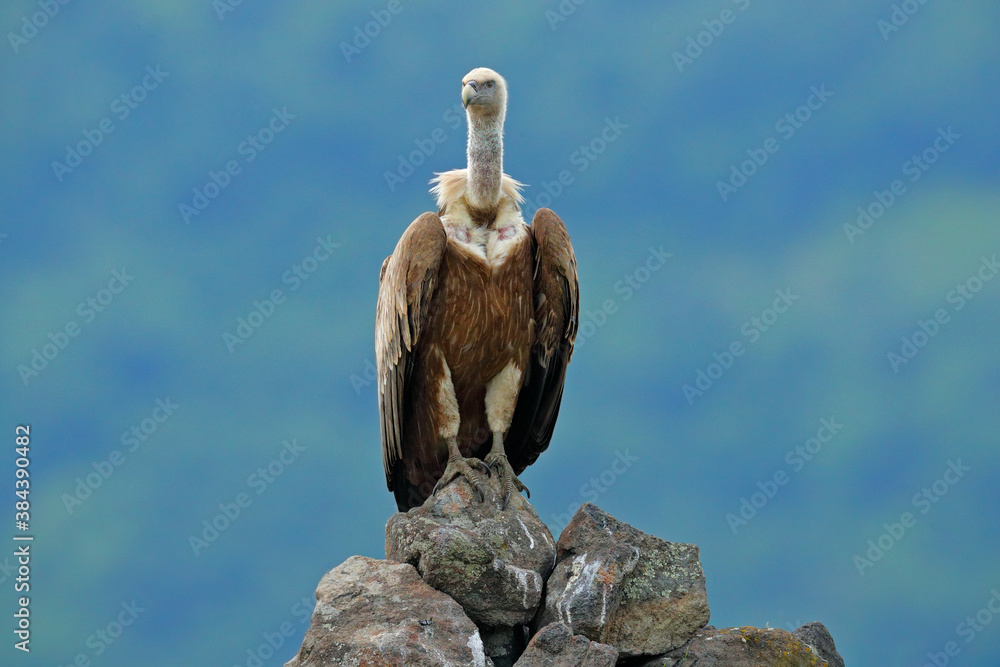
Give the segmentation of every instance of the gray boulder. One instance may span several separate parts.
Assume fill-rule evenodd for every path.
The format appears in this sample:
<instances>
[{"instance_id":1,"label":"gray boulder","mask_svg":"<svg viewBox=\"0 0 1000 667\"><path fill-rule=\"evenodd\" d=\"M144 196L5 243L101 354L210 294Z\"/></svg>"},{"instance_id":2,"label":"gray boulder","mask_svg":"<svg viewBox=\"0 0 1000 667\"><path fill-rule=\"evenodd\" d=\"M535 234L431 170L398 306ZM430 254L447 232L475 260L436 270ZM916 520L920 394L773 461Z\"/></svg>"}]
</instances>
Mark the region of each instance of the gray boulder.
<instances>
[{"instance_id":1,"label":"gray boulder","mask_svg":"<svg viewBox=\"0 0 1000 667\"><path fill-rule=\"evenodd\" d=\"M589 502L579 509L562 533L557 544L557 564L548 580L544 606L537 623L538 628L554 622L564 622L576 634L616 648L622 657L660 655L682 645L707 623L710 615L704 574L700 564L698 546L667 542L648 535L616 519Z\"/></svg>"},{"instance_id":2,"label":"gray boulder","mask_svg":"<svg viewBox=\"0 0 1000 667\"><path fill-rule=\"evenodd\" d=\"M299 652L285 667L327 667L337 665L378 665L382 667L493 667L484 652L479 630L453 599L427 585L411 565L354 556L322 577L316 591L317 604Z\"/></svg>"},{"instance_id":3,"label":"gray boulder","mask_svg":"<svg viewBox=\"0 0 1000 667\"><path fill-rule=\"evenodd\" d=\"M572 629L564 623L552 623L541 629L532 639L514 667L614 667L618 656L618 651L610 646L591 641L580 635L574 635Z\"/></svg>"},{"instance_id":4,"label":"gray boulder","mask_svg":"<svg viewBox=\"0 0 1000 667\"><path fill-rule=\"evenodd\" d=\"M743 627L719 629L709 626L698 631L689 643L662 656L643 662L636 663L635 667L823 667L829 664L808 645L787 631L776 628Z\"/></svg>"},{"instance_id":5,"label":"gray boulder","mask_svg":"<svg viewBox=\"0 0 1000 667\"><path fill-rule=\"evenodd\" d=\"M821 622L811 622L801 626L791 633L797 638L810 646L820 656L826 661L829 667L844 667L844 661L837 650L833 639L827 628Z\"/></svg>"},{"instance_id":6,"label":"gray boulder","mask_svg":"<svg viewBox=\"0 0 1000 667\"><path fill-rule=\"evenodd\" d=\"M554 566L555 546L551 534L534 509L520 494L514 494L503 511L499 504L499 487L495 478L485 479L494 496L482 502L474 498L472 488L465 479L460 477L428 499L423 506L392 515L387 523L385 551L389 560L413 564L429 586L448 594L460 604L471 619L479 625L500 628L530 623L540 605L545 581Z\"/></svg>"}]
</instances>

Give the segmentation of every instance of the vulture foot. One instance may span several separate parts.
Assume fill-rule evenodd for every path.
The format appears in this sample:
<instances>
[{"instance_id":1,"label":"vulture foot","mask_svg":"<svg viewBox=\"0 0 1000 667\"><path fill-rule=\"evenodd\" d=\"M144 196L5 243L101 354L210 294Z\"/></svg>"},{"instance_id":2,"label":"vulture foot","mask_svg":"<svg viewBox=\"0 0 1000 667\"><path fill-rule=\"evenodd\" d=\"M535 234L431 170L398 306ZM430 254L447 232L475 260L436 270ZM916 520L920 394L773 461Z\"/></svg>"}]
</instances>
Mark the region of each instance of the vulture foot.
<instances>
[{"instance_id":1,"label":"vulture foot","mask_svg":"<svg viewBox=\"0 0 1000 667\"><path fill-rule=\"evenodd\" d=\"M502 504L502 509L506 509L510 498L515 489L519 492L524 491L530 499L530 492L526 486L521 482L514 472L505 454L501 453L496 453L491 451L486 457L486 465L491 474L495 472L499 474L499 479L503 495Z\"/></svg>"},{"instance_id":2,"label":"vulture foot","mask_svg":"<svg viewBox=\"0 0 1000 667\"><path fill-rule=\"evenodd\" d=\"M432 491L432 495L436 495L438 491L446 486L459 476L465 477L472 487L479 502L484 502L486 497L486 488L481 473L474 469L478 468L489 475L489 468L484 462L477 458L451 457L442 475Z\"/></svg>"}]
</instances>

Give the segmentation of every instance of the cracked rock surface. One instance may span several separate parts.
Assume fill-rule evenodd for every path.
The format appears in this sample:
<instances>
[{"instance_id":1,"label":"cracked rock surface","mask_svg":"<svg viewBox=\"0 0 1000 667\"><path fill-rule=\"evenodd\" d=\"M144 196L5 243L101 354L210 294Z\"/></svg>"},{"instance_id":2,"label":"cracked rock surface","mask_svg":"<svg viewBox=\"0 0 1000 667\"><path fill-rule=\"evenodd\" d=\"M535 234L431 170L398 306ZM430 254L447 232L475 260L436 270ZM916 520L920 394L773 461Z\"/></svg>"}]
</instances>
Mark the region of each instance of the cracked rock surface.
<instances>
[{"instance_id":1,"label":"cracked rock surface","mask_svg":"<svg viewBox=\"0 0 1000 667\"><path fill-rule=\"evenodd\" d=\"M623 657L661 654L682 645L709 620L709 608L704 574L699 559L698 546L667 542L646 534L618 520L590 502L580 508L562 533L557 544L557 564L548 580L544 608L538 622L539 627L554 622L564 622L574 633L616 648Z\"/></svg>"},{"instance_id":2,"label":"cracked rock surface","mask_svg":"<svg viewBox=\"0 0 1000 667\"><path fill-rule=\"evenodd\" d=\"M427 500L423 506L394 514L387 523L385 549L387 559L413 564L426 582L433 587L448 594L461 604L468 616L477 624L494 627L512 626L530 623L540 605L545 581L554 567L555 545L550 532L531 505L519 493L512 496L506 509L500 510L498 485L495 477L484 480L494 493L485 503L474 500L472 488L464 478L459 478Z\"/></svg>"}]
</instances>

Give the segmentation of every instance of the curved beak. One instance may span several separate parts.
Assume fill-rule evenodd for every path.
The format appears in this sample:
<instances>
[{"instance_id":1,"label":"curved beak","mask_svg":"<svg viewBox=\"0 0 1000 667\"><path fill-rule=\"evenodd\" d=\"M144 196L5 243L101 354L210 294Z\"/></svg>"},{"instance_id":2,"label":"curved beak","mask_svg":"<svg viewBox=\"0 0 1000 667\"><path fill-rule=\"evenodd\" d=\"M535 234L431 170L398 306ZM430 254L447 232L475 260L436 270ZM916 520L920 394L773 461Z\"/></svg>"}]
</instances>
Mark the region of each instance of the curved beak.
<instances>
[{"instance_id":1,"label":"curved beak","mask_svg":"<svg viewBox=\"0 0 1000 667\"><path fill-rule=\"evenodd\" d=\"M463 107L467 108L471 102L478 94L478 84L474 81L470 81L462 88L462 99Z\"/></svg>"}]
</instances>

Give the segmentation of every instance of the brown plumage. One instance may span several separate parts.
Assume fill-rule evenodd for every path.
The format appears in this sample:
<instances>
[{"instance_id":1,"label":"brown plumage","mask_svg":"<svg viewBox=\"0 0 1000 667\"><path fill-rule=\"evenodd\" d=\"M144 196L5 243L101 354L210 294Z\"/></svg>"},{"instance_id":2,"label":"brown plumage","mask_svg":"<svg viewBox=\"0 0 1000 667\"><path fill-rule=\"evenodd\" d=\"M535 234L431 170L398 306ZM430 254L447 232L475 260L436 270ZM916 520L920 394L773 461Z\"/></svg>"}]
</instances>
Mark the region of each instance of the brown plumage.
<instances>
[{"instance_id":1,"label":"brown plumage","mask_svg":"<svg viewBox=\"0 0 1000 667\"><path fill-rule=\"evenodd\" d=\"M382 268L376 320L376 350L383 459L387 484L402 511L422 504L436 486L462 474L482 493L482 474L499 474L505 491L504 506L513 489L526 490L516 477L548 447L561 400L566 368L571 356L577 328L578 296L575 258L565 226L552 210L538 209L529 229L519 213L519 183L502 173L502 130L506 104L506 83L495 72L480 67L463 80L463 98L469 117L469 168L440 174L434 181L440 211L421 215L411 224Z\"/></svg>"}]
</instances>

